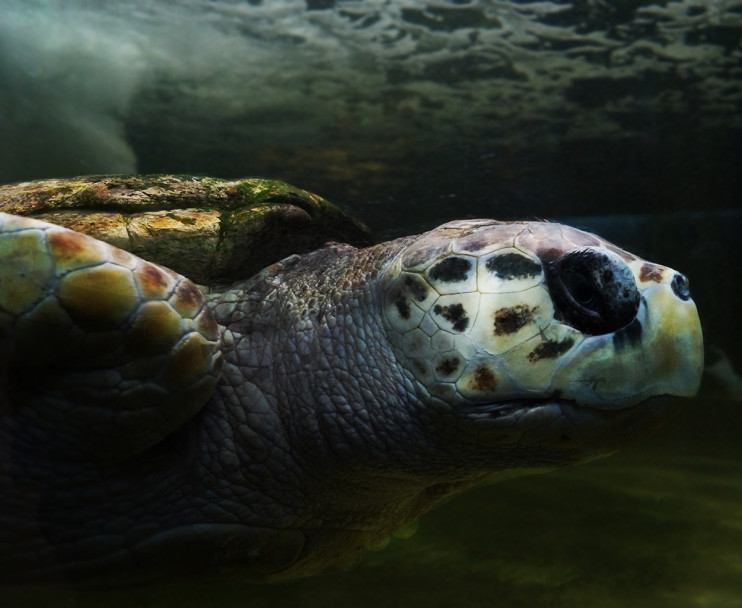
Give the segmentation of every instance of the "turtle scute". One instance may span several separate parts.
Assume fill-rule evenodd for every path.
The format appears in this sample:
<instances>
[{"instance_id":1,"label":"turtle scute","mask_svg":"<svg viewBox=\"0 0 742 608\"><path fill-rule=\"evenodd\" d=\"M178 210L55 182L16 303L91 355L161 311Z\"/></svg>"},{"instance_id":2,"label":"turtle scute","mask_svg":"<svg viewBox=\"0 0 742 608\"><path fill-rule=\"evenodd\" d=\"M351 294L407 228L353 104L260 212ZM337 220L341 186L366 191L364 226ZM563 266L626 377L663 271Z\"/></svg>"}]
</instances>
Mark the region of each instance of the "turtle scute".
<instances>
[{"instance_id":1,"label":"turtle scute","mask_svg":"<svg viewBox=\"0 0 742 608\"><path fill-rule=\"evenodd\" d=\"M41 449L56 457L64 450L91 451L115 458L126 457L156 443L199 410L213 391L221 364L217 326L197 286L180 275L80 233L32 219L0 214L0 352L5 353L0 362L6 368L13 400L1 394L3 407L12 407L20 425L55 425Z\"/></svg>"}]
</instances>

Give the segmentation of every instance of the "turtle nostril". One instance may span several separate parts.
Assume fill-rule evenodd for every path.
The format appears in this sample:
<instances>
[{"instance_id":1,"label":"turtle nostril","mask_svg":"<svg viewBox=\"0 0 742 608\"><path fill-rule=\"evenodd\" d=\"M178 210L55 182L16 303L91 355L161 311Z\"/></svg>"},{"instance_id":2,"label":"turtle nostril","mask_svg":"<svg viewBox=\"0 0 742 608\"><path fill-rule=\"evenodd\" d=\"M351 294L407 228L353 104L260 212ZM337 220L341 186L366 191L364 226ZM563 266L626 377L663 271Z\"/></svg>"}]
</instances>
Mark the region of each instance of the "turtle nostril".
<instances>
[{"instance_id":1,"label":"turtle nostril","mask_svg":"<svg viewBox=\"0 0 742 608\"><path fill-rule=\"evenodd\" d=\"M676 296L685 301L690 299L689 280L683 274L679 273L675 273L671 283L671 287Z\"/></svg>"},{"instance_id":2,"label":"turtle nostril","mask_svg":"<svg viewBox=\"0 0 742 608\"><path fill-rule=\"evenodd\" d=\"M632 322L636 316L639 307L640 297L632 272L626 263L618 256L599 249L585 248L568 252L546 266L546 282L553 301L556 318L587 335L598 335L614 332Z\"/></svg>"},{"instance_id":3,"label":"turtle nostril","mask_svg":"<svg viewBox=\"0 0 742 608\"><path fill-rule=\"evenodd\" d=\"M576 302L589 309L597 297L596 288L584 275L573 272L564 273L562 278L564 285Z\"/></svg>"}]
</instances>

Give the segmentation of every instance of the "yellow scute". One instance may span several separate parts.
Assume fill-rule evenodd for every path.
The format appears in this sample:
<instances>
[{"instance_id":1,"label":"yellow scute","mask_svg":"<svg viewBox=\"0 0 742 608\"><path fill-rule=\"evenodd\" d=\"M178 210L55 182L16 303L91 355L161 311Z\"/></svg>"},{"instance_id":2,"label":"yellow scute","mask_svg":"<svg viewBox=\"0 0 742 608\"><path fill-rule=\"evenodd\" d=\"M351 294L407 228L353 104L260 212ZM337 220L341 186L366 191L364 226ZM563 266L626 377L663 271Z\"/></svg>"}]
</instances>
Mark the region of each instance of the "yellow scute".
<instances>
[{"instance_id":1,"label":"yellow scute","mask_svg":"<svg viewBox=\"0 0 742 608\"><path fill-rule=\"evenodd\" d=\"M129 270L112 264L104 264L71 272L61 280L57 290L57 294L61 304L69 313L78 326L85 330L98 331L119 328L130 316L139 304L140 298Z\"/></svg>"}]
</instances>

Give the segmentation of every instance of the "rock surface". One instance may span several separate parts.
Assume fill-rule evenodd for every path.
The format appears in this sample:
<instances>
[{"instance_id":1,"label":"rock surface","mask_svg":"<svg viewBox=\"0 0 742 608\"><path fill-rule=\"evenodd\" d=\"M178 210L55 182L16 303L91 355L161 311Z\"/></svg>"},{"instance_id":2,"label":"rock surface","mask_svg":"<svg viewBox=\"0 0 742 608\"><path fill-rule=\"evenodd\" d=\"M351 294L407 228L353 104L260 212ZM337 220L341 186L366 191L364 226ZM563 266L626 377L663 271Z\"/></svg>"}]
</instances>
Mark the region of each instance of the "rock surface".
<instances>
[{"instance_id":1,"label":"rock surface","mask_svg":"<svg viewBox=\"0 0 742 608\"><path fill-rule=\"evenodd\" d=\"M0 187L0 211L21 215L28 215L82 232L170 268L202 284L246 278L271 263L293 253L305 252L318 248L328 241L341 241L359 245L370 244L371 238L367 228L347 213L318 196L276 180L258 179L227 180L203 177L168 175L146 176L98 176L25 182Z\"/></svg>"}]
</instances>

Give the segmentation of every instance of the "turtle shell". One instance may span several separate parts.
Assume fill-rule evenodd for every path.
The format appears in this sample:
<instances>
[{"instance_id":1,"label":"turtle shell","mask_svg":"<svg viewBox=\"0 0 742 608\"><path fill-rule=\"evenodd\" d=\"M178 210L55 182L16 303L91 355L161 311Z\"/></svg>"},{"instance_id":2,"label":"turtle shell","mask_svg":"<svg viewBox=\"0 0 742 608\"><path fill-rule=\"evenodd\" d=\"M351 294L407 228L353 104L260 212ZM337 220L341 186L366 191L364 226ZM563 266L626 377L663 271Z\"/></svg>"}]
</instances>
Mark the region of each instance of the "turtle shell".
<instances>
[{"instance_id":1,"label":"turtle shell","mask_svg":"<svg viewBox=\"0 0 742 608\"><path fill-rule=\"evenodd\" d=\"M185 175L119 175L115 176L95 176L25 182L0 187L0 212L29 216L85 233L175 271L202 285L212 285L250 276L267 265L291 254L314 250L327 241L341 241L361 246L371 243L370 233L362 223L321 197L276 180L264 179L229 180Z\"/></svg>"},{"instance_id":2,"label":"turtle shell","mask_svg":"<svg viewBox=\"0 0 742 608\"><path fill-rule=\"evenodd\" d=\"M163 439L199 411L213 391L222 366L218 327L196 283L209 286L246 278L288 255L315 249L331 239L365 244L371 240L364 225L322 198L277 181L261 179L226 180L196 177L163 175L94 177L27 182L0 187L0 213L0 253L0 414L12 400L14 436L32 436L46 424L57 429L31 450L37 460L43 452L49 460L93 454L117 461L139 453ZM3 386L6 373L13 377L12 386Z\"/></svg>"}]
</instances>

